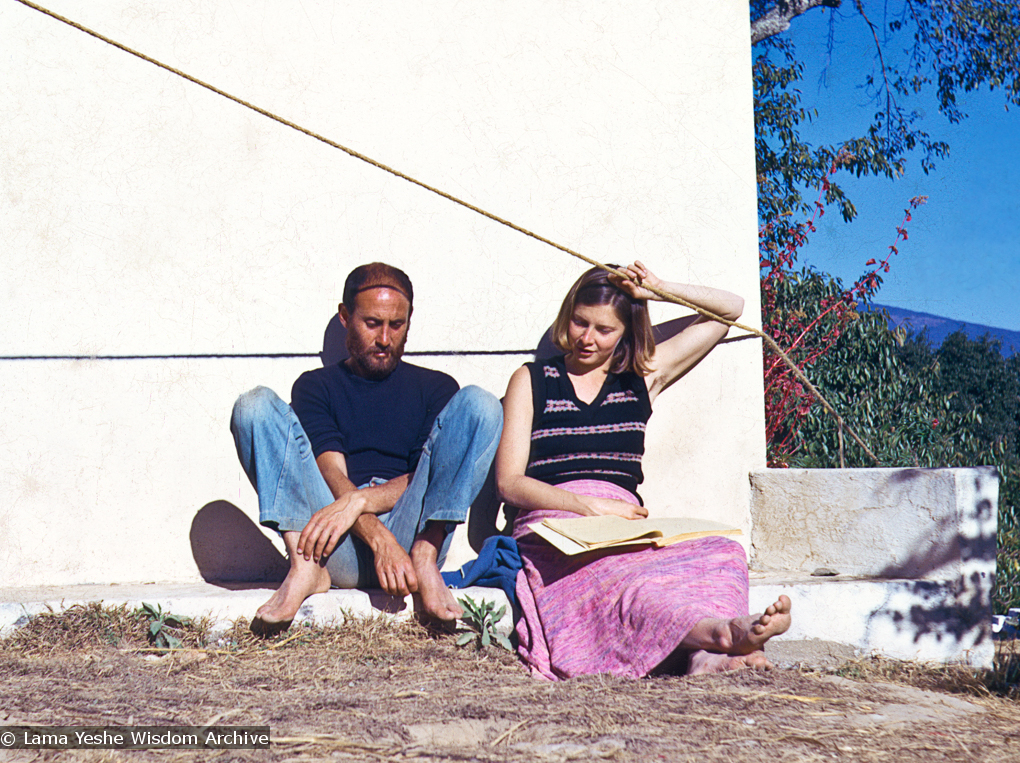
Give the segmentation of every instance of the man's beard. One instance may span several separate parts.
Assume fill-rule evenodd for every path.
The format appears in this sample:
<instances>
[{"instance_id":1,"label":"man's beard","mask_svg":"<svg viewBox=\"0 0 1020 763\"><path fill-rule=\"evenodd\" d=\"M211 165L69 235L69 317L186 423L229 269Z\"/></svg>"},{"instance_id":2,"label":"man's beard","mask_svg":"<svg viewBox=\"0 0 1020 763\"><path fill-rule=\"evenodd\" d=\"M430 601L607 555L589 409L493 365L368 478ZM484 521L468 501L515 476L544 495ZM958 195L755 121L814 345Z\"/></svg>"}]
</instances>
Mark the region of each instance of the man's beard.
<instances>
[{"instance_id":1,"label":"man's beard","mask_svg":"<svg viewBox=\"0 0 1020 763\"><path fill-rule=\"evenodd\" d=\"M399 345L391 345L386 351L386 358L378 358L373 354L379 349L373 344L363 345L353 333L348 333L347 348L350 356L349 361L359 375L370 380L381 380L390 375L396 367L404 351L406 335Z\"/></svg>"}]
</instances>

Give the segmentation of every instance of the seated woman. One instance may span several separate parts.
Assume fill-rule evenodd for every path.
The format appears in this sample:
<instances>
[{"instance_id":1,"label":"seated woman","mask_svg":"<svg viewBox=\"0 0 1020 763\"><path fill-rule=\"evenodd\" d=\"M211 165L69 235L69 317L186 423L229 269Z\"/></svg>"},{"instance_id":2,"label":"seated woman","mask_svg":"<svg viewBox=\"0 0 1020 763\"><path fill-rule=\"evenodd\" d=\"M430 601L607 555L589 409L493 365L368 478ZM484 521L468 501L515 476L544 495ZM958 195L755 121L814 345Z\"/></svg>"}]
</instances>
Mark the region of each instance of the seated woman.
<instances>
[{"instance_id":1,"label":"seated woman","mask_svg":"<svg viewBox=\"0 0 1020 763\"><path fill-rule=\"evenodd\" d=\"M534 674L554 680L599 672L639 678L654 672L695 673L770 667L763 653L764 642L790 627L790 600L783 595L760 615L748 616L748 576L745 553L740 544L722 537L700 538L661 548L618 549L565 556L531 531L527 525L549 518L612 514L632 519L648 516L635 491L641 480L645 425L656 397L706 355L727 333L726 325L700 317L678 334L655 346L645 301L659 298L644 286L658 288L732 321L740 317L743 299L723 290L664 282L638 262L624 269L630 280L589 269L569 290L553 328L553 339L564 355L527 364L512 375L504 401L504 428L496 459L497 484L504 501L518 511L513 531L525 565L516 582L523 615L518 626L519 652Z\"/></svg>"}]
</instances>

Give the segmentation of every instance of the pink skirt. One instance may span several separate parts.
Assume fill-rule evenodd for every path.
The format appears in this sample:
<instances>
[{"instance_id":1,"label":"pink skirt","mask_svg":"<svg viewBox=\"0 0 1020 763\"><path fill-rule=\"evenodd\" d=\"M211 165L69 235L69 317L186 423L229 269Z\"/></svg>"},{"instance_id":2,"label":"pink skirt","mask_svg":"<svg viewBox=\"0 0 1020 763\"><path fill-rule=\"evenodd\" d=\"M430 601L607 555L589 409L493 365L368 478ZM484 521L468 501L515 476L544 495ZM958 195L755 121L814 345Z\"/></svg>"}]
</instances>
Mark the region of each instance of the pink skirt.
<instances>
[{"instance_id":1,"label":"pink skirt","mask_svg":"<svg viewBox=\"0 0 1020 763\"><path fill-rule=\"evenodd\" d=\"M702 618L730 618L748 615L748 576L745 553L741 545L724 537L701 538L658 549L652 547L591 552L575 556L564 555L530 530L528 524L551 518L577 517L572 513L550 510L535 510L519 513L513 531L524 565L517 578L516 589L523 615L518 624L519 654L534 675L555 680L586 674L607 673L630 677L645 677L675 651L690 629ZM626 500L636 504L635 496L612 483L580 479L557 487L579 494Z\"/></svg>"}]
</instances>

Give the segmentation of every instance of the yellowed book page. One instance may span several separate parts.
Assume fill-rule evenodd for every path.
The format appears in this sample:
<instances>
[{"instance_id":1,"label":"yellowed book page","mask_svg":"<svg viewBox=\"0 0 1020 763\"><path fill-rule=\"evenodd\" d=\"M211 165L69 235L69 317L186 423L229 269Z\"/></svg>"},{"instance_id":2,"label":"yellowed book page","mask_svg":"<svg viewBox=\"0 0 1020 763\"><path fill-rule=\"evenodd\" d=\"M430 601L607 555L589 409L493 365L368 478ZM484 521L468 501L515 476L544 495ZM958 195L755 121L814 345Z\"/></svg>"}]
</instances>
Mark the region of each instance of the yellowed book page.
<instances>
[{"instance_id":1,"label":"yellowed book page","mask_svg":"<svg viewBox=\"0 0 1020 763\"><path fill-rule=\"evenodd\" d=\"M642 538L651 539L662 535L661 530L647 525L648 520L630 520L613 515L590 517L579 517L567 519L545 519L544 524L554 531L588 548L594 548L627 540Z\"/></svg>"},{"instance_id":2,"label":"yellowed book page","mask_svg":"<svg viewBox=\"0 0 1020 763\"><path fill-rule=\"evenodd\" d=\"M601 547L594 547L583 545L561 534L540 522L529 524L529 528L552 545L563 554L571 556L603 548L636 545L650 546L653 540L647 538L643 539L621 541Z\"/></svg>"},{"instance_id":3,"label":"yellowed book page","mask_svg":"<svg viewBox=\"0 0 1020 763\"><path fill-rule=\"evenodd\" d=\"M666 518L631 520L612 515L606 516L563 519L546 519L543 524L555 532L587 548L598 548L641 539L652 543L658 538L665 538L672 542L690 537L702 537L706 535L722 535L739 534L739 530L728 525L708 520L692 518Z\"/></svg>"},{"instance_id":4,"label":"yellowed book page","mask_svg":"<svg viewBox=\"0 0 1020 763\"><path fill-rule=\"evenodd\" d=\"M559 533L546 526L541 522L529 523L529 528L556 548L563 553L567 555L573 555L581 553L590 549Z\"/></svg>"},{"instance_id":5,"label":"yellowed book page","mask_svg":"<svg viewBox=\"0 0 1020 763\"><path fill-rule=\"evenodd\" d=\"M653 542L656 547L660 548L684 541L698 538L716 536L729 536L742 535L742 531L738 528L731 528L722 530L713 530L697 532L682 533L674 536L655 538Z\"/></svg>"}]
</instances>

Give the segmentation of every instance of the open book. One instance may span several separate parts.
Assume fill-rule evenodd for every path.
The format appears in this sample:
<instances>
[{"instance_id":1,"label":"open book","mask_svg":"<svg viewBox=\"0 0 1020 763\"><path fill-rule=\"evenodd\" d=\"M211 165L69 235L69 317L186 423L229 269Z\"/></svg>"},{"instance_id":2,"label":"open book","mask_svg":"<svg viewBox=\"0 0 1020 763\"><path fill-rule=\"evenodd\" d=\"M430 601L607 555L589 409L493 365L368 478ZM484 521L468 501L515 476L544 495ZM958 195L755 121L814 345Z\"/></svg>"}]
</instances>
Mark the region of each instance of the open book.
<instances>
[{"instance_id":1,"label":"open book","mask_svg":"<svg viewBox=\"0 0 1020 763\"><path fill-rule=\"evenodd\" d=\"M741 531L728 525L712 521L692 518L666 518L629 520L622 517L609 515L603 516L562 519L549 519L529 525L530 529L566 555L574 555L597 549L634 545L651 545L661 547L696 538L711 536L740 535Z\"/></svg>"}]
</instances>

